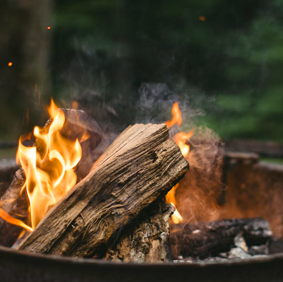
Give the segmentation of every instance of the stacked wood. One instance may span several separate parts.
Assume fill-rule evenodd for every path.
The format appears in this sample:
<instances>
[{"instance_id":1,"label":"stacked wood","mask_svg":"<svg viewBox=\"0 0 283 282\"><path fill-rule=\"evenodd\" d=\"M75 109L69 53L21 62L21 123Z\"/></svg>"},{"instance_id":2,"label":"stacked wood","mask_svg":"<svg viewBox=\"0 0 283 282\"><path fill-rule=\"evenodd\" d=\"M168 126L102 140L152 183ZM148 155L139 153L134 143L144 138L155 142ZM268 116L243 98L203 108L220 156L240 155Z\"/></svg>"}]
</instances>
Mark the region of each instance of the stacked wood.
<instances>
[{"instance_id":1,"label":"stacked wood","mask_svg":"<svg viewBox=\"0 0 283 282\"><path fill-rule=\"evenodd\" d=\"M176 259L180 256L198 258L206 258L210 256L214 256L220 253L229 251L234 242L234 239L240 232L248 245L258 245L265 244L272 235L268 222L261 218L252 218L250 219L235 219L206 222L191 225L189 224L179 225L180 230L174 231L174 229L170 236L171 250L172 257Z\"/></svg>"},{"instance_id":2,"label":"stacked wood","mask_svg":"<svg viewBox=\"0 0 283 282\"><path fill-rule=\"evenodd\" d=\"M109 247L104 258L107 260L129 262L168 262L171 258L169 235L169 218L173 213L175 209L171 204L165 204L164 200L160 200L156 203L154 203L142 213L142 215L119 235L118 238L114 238L118 242L113 242L113 246Z\"/></svg>"},{"instance_id":3,"label":"stacked wood","mask_svg":"<svg viewBox=\"0 0 283 282\"><path fill-rule=\"evenodd\" d=\"M127 128L113 143L98 160L90 173L81 181L53 207L32 233L19 245L18 249L38 253L74 256L75 257L88 257L99 254L107 246L108 242L117 236L122 230L133 222L145 208L158 199L162 198L183 176L187 172L189 165L182 155L177 145L169 137L168 129L165 124L155 125L151 124L145 125L137 124Z\"/></svg>"}]
</instances>

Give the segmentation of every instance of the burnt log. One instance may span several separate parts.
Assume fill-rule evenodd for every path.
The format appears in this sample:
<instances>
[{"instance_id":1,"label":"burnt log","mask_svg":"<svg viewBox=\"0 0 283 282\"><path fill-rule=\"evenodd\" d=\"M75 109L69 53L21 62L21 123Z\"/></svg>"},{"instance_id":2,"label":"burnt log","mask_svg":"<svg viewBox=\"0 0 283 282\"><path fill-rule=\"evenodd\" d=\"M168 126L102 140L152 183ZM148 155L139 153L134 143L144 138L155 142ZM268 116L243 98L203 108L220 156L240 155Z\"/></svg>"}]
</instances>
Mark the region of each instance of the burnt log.
<instances>
[{"instance_id":1,"label":"burnt log","mask_svg":"<svg viewBox=\"0 0 283 282\"><path fill-rule=\"evenodd\" d=\"M169 226L169 218L173 213L175 209L172 205L166 204L163 200L159 200L157 203L153 203L150 207L143 211L141 216L120 234L113 243L113 246L109 247L104 258L105 260L129 262L168 262L171 258L169 235L170 235Z\"/></svg>"},{"instance_id":2,"label":"burnt log","mask_svg":"<svg viewBox=\"0 0 283 282\"><path fill-rule=\"evenodd\" d=\"M29 203L27 194L25 190L21 191L23 186L25 182L25 178L24 173L22 169L18 169L16 172L12 182L10 186L5 193L1 198L0 205L0 209L8 213L16 219L20 220L27 224L29 215L28 214L28 209ZM10 247L12 246L19 236L23 229L22 227L15 225L9 223L0 217L0 245Z\"/></svg>"},{"instance_id":3,"label":"burnt log","mask_svg":"<svg viewBox=\"0 0 283 282\"><path fill-rule=\"evenodd\" d=\"M268 222L261 218L253 218L251 219L235 219L206 222L191 225L189 224L179 225L179 230L171 232L170 236L171 252L173 259L177 259L178 256L198 258L204 259L210 256L215 256L222 252L227 252L234 244L234 238L241 233L248 246L265 244L272 235ZM176 225L174 229L178 228Z\"/></svg>"},{"instance_id":4,"label":"burnt log","mask_svg":"<svg viewBox=\"0 0 283 282\"><path fill-rule=\"evenodd\" d=\"M179 148L169 136L168 130L165 124L156 125L152 124L145 125L137 124L127 128L112 144L98 160L89 174L61 199L59 203L53 207L29 236L19 245L18 249L38 253L73 256L78 257L88 257L99 254L101 250L105 247L110 239L137 218L141 211L159 198L164 196L183 176L187 172L189 165L182 155Z\"/></svg>"},{"instance_id":5,"label":"burnt log","mask_svg":"<svg viewBox=\"0 0 283 282\"><path fill-rule=\"evenodd\" d=\"M21 166L16 164L14 159L10 159L6 160L2 160L0 163L0 196L1 198L9 187L14 177L15 173L20 167Z\"/></svg>"}]
</instances>

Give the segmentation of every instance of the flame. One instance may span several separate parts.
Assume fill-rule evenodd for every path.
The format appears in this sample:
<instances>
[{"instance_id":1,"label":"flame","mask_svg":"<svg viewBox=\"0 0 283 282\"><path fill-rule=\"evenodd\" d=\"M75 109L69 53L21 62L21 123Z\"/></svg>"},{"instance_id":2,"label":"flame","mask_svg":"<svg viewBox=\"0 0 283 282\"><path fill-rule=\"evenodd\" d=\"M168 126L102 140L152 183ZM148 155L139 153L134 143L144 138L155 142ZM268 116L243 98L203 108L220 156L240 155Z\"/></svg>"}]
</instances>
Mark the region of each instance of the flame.
<instances>
[{"instance_id":1,"label":"flame","mask_svg":"<svg viewBox=\"0 0 283 282\"><path fill-rule=\"evenodd\" d=\"M182 121L182 118L178 103L176 102L175 102L172 107L172 117L173 115L172 119L166 122L165 122L168 128L172 127L176 122L179 125L181 125Z\"/></svg>"},{"instance_id":2,"label":"flame","mask_svg":"<svg viewBox=\"0 0 283 282\"><path fill-rule=\"evenodd\" d=\"M169 203L174 206L175 210L171 218L173 222L173 223L177 224L183 221L183 219L181 215L178 211L176 207L176 205L175 192L179 185L179 183L178 183L167 193L166 197L166 201Z\"/></svg>"},{"instance_id":3,"label":"flame","mask_svg":"<svg viewBox=\"0 0 283 282\"><path fill-rule=\"evenodd\" d=\"M190 148L190 146L186 144L186 141L192 137L194 132L194 129L187 133L181 132L177 133L174 137L175 142L179 147L183 156L186 158L188 156Z\"/></svg>"},{"instance_id":4,"label":"flame","mask_svg":"<svg viewBox=\"0 0 283 282\"><path fill-rule=\"evenodd\" d=\"M179 147L183 156L186 158L189 154L190 146L185 142L193 136L194 130L194 129L187 133L183 132L181 132L177 133L174 137L175 142ZM171 218L173 222L173 223L177 224L183 221L183 219L181 215L178 211L176 207L176 203L175 194L177 188L178 188L179 184L177 184L167 193L166 197L166 201L171 204L175 207L175 211ZM181 125L182 121L182 118L178 103L174 102L172 109L172 113L173 117L170 121L165 122L168 128L169 128L176 124Z\"/></svg>"},{"instance_id":5,"label":"flame","mask_svg":"<svg viewBox=\"0 0 283 282\"><path fill-rule=\"evenodd\" d=\"M2 209L0 207L0 215L3 219L9 223L20 226L21 227L31 232L33 231L33 229L20 220L18 219L16 219L11 216L6 212Z\"/></svg>"},{"instance_id":6,"label":"flame","mask_svg":"<svg viewBox=\"0 0 283 282\"><path fill-rule=\"evenodd\" d=\"M3 219L12 224L18 225L30 231L34 229L45 215L50 208L55 204L76 184L77 178L74 169L80 160L82 155L82 150L78 139L74 141L64 138L60 133L65 121L65 116L63 112L58 109L53 100L51 100L51 104L48 111L52 119L52 121L48 128L40 128L36 126L32 134L37 138L36 146L27 147L21 143L26 140L26 136L20 136L16 159L21 165L24 171L26 178L22 191L26 189L30 204L30 208L31 228L19 220L12 217L4 211L0 209L0 215Z\"/></svg>"},{"instance_id":7,"label":"flame","mask_svg":"<svg viewBox=\"0 0 283 282\"><path fill-rule=\"evenodd\" d=\"M9 62L8 65L10 67L14 64L11 62Z\"/></svg>"}]
</instances>

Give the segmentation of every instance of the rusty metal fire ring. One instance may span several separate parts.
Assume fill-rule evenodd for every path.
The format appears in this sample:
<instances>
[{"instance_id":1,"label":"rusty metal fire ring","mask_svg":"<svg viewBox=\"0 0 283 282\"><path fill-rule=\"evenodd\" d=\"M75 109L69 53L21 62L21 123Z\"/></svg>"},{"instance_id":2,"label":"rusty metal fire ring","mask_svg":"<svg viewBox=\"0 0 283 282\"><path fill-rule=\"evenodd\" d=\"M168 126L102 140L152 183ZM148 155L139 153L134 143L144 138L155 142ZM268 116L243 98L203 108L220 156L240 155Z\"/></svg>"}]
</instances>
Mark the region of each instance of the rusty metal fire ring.
<instances>
[{"instance_id":1,"label":"rusty metal fire ring","mask_svg":"<svg viewBox=\"0 0 283 282\"><path fill-rule=\"evenodd\" d=\"M268 257L249 260L244 260L225 262L192 264L182 263L175 263L152 264L144 263L140 264L134 263L119 263L90 259L79 259L64 257L59 257L48 255L39 255L18 251L3 247L0 247L0 282L7 282L81 282L95 281L100 282L112 282L122 281L137 282L142 281L151 282L161 281L165 282L180 281L200 281L202 282L215 281L219 282L250 281L264 282L269 281L283 281L283 255L272 255Z\"/></svg>"}]
</instances>

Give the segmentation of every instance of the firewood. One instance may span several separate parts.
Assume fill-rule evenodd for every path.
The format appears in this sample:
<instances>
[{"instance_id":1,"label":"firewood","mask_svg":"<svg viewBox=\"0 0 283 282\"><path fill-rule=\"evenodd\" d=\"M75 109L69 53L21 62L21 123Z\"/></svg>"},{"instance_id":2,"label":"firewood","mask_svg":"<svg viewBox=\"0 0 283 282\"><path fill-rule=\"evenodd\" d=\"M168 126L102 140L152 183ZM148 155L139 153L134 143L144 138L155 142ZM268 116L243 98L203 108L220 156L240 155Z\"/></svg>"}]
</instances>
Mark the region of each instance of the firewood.
<instances>
[{"instance_id":1,"label":"firewood","mask_svg":"<svg viewBox=\"0 0 283 282\"><path fill-rule=\"evenodd\" d=\"M78 181L85 177L89 172L96 159L101 155L103 150L105 150L107 145L106 141L99 126L95 121L82 111L65 109L61 109L65 115L65 124L61 131L63 136L72 140L81 139L84 135L88 137L80 143L82 147L82 158L79 164L76 168L76 173L78 177ZM25 182L25 176L23 171L21 168L16 171L13 181L1 199L0 204L0 208L13 217L21 220L27 224L29 215L28 214L29 203L25 189L21 194L22 188ZM0 245L4 246L11 247L19 236L23 229L24 228L8 223L0 217ZM35 144L39 152L41 149L41 140L36 138ZM51 117L46 123L44 127L47 131L52 120ZM31 146L35 142L29 142Z\"/></svg>"},{"instance_id":2,"label":"firewood","mask_svg":"<svg viewBox=\"0 0 283 282\"><path fill-rule=\"evenodd\" d=\"M168 262L171 257L169 237L169 218L173 213L175 209L171 204L165 204L164 200L160 200L156 203L153 203L149 208L145 210L139 218L136 223L132 223L130 227L122 231L118 238L114 238L116 242L107 251L104 259L113 261L134 262Z\"/></svg>"},{"instance_id":3,"label":"firewood","mask_svg":"<svg viewBox=\"0 0 283 282\"><path fill-rule=\"evenodd\" d=\"M74 256L75 257L90 257L100 252L101 248L105 248L110 238L119 232L139 215L141 211L157 199L164 196L183 176L190 166L182 155L179 148L169 137L169 133L165 124L153 125L136 124L127 128L112 144L98 160L89 174L61 199L58 204L54 206L31 234L19 245L18 249L38 253Z\"/></svg>"},{"instance_id":4,"label":"firewood","mask_svg":"<svg viewBox=\"0 0 283 282\"><path fill-rule=\"evenodd\" d=\"M15 218L21 220L26 224L28 220L28 208L29 204L27 195L26 191L21 192L21 188L22 188L25 182L25 178L23 170L19 168L16 172L12 182L10 186L5 193L1 198L0 204L0 208ZM22 230L22 227L15 225L9 223L0 217L0 245L4 246L11 247L19 236Z\"/></svg>"},{"instance_id":5,"label":"firewood","mask_svg":"<svg viewBox=\"0 0 283 282\"><path fill-rule=\"evenodd\" d=\"M178 231L174 231L170 234L171 252L173 258L176 259L180 256L198 258L205 258L219 254L219 253L229 251L231 246L234 244L234 238L241 232L248 246L251 245L258 245L265 244L272 234L267 221L261 218L252 218L250 219L240 219L222 220L209 222L205 222L191 225L189 224L180 224ZM176 229L177 225L173 228Z\"/></svg>"}]
</instances>

